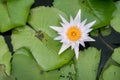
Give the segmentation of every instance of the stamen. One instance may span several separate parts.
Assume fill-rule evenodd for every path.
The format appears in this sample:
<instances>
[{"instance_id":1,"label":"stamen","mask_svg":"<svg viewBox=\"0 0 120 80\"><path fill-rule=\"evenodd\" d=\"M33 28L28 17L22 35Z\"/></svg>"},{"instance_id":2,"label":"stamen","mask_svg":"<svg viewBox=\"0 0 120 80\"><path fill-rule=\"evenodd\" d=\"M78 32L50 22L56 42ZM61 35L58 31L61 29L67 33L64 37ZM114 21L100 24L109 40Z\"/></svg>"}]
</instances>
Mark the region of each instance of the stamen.
<instances>
[{"instance_id":1,"label":"stamen","mask_svg":"<svg viewBox=\"0 0 120 80\"><path fill-rule=\"evenodd\" d=\"M68 30L67 32L67 36L69 40L74 41L76 41L81 38L81 32L79 28L75 26L71 26Z\"/></svg>"}]
</instances>

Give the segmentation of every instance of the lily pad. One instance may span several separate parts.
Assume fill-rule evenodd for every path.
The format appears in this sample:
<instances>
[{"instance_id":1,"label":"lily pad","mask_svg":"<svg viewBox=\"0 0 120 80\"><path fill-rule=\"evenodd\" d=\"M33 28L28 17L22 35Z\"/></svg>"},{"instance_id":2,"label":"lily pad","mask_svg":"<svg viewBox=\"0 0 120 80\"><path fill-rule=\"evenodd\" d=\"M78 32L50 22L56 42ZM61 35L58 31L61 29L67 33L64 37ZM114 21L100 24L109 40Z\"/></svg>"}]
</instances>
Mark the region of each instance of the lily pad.
<instances>
[{"instance_id":1,"label":"lily pad","mask_svg":"<svg viewBox=\"0 0 120 80\"><path fill-rule=\"evenodd\" d=\"M112 54L112 59L116 61L116 62L120 64L120 48L116 48L114 51L113 56Z\"/></svg>"},{"instance_id":2,"label":"lily pad","mask_svg":"<svg viewBox=\"0 0 120 80\"><path fill-rule=\"evenodd\" d=\"M29 49L28 49L24 47L19 49L14 53L12 63L12 76L13 76L18 80L49 80L47 79L54 80L70 80L73 76L73 74L75 78L75 76L74 71L75 73L74 67L71 62L70 64L63 66L65 67L61 67L58 71L58 69L51 71L47 71L47 72L42 69L37 63L32 55L32 54ZM70 76L70 78L68 77Z\"/></svg>"},{"instance_id":3,"label":"lily pad","mask_svg":"<svg viewBox=\"0 0 120 80\"><path fill-rule=\"evenodd\" d=\"M70 63L61 68L60 68L59 72L60 70L60 79L58 80L75 80L76 78L76 73L75 66L73 62L70 62Z\"/></svg>"},{"instance_id":4,"label":"lily pad","mask_svg":"<svg viewBox=\"0 0 120 80\"><path fill-rule=\"evenodd\" d=\"M81 7L80 4L80 0L68 0L70 1L64 0L59 1L61 0L54 0L53 5L54 7L59 9L63 11L68 15L70 16L71 15L75 17L76 15L76 14Z\"/></svg>"},{"instance_id":5,"label":"lily pad","mask_svg":"<svg viewBox=\"0 0 120 80\"><path fill-rule=\"evenodd\" d=\"M29 12L31 6L34 2L34 0L0 0L0 32L4 32L16 27L23 25L27 24L26 23Z\"/></svg>"},{"instance_id":6,"label":"lily pad","mask_svg":"<svg viewBox=\"0 0 120 80\"><path fill-rule=\"evenodd\" d=\"M95 48L92 47L88 48L88 49L84 51L80 51L80 55L78 60L76 62L76 71L77 73L76 74L77 80L96 80L97 72L98 72L98 68L100 60L100 52L102 51L99 51Z\"/></svg>"},{"instance_id":7,"label":"lily pad","mask_svg":"<svg viewBox=\"0 0 120 80\"><path fill-rule=\"evenodd\" d=\"M103 73L103 80L119 80L120 78L120 67L113 65L109 66Z\"/></svg>"},{"instance_id":8,"label":"lily pad","mask_svg":"<svg viewBox=\"0 0 120 80\"><path fill-rule=\"evenodd\" d=\"M101 73L100 78L99 80L114 80L112 79L119 80L120 78L119 79L120 74L119 76L120 72L120 61L119 56L120 58L119 52L120 54L120 48L116 48L113 53L112 55L107 62L104 67Z\"/></svg>"},{"instance_id":9,"label":"lily pad","mask_svg":"<svg viewBox=\"0 0 120 80\"><path fill-rule=\"evenodd\" d=\"M14 50L15 51L20 48L23 47L28 47L26 48L30 49L31 52L37 62L45 71L52 70L58 68L59 68L65 64L66 64L72 59L74 55L73 51L72 51L69 49L64 52L60 55L58 55L58 52L60 48L61 44L61 43L58 42L53 40L54 39L50 37L45 33L41 31L39 32L34 31L33 29L27 26L24 26L20 28L15 28L17 29L13 30L12 35L12 42Z\"/></svg>"},{"instance_id":10,"label":"lily pad","mask_svg":"<svg viewBox=\"0 0 120 80\"><path fill-rule=\"evenodd\" d=\"M112 13L115 8L114 2L111 0L104 0L106 1L102 0L68 0L70 1L66 0L54 0L54 7L55 7L65 12L69 15L76 16L74 15L78 13L77 12L80 8L82 11L82 20L85 19L89 20L88 21L88 22L96 20L97 21L95 25L92 27L95 29L108 25L109 25Z\"/></svg>"},{"instance_id":11,"label":"lily pad","mask_svg":"<svg viewBox=\"0 0 120 80\"><path fill-rule=\"evenodd\" d=\"M0 80L16 80L12 77L7 75L5 71L5 66L0 64Z\"/></svg>"},{"instance_id":12,"label":"lily pad","mask_svg":"<svg viewBox=\"0 0 120 80\"><path fill-rule=\"evenodd\" d=\"M14 53L12 63L12 76L13 76L18 80L46 80L50 78L49 76L48 78L48 74L44 72L40 66L38 65L34 59L34 58L30 52L27 48L21 48L19 49ZM57 75L59 76L59 73L55 73L53 80L54 79L56 74ZM50 74L49 75L53 77L52 75L54 74L50 72Z\"/></svg>"},{"instance_id":13,"label":"lily pad","mask_svg":"<svg viewBox=\"0 0 120 80\"><path fill-rule=\"evenodd\" d=\"M62 26L60 24L61 20L59 16L60 15L65 16L63 17L67 18L67 15L63 12L57 9L52 7L51 8L49 7L45 7L41 6L36 8L35 8L31 10L30 15L28 22L31 26L31 27L37 31L43 31L44 32L51 37L54 38L58 35L55 31L50 28L50 26Z\"/></svg>"},{"instance_id":14,"label":"lily pad","mask_svg":"<svg viewBox=\"0 0 120 80\"><path fill-rule=\"evenodd\" d=\"M118 1L115 3L116 7L116 8L113 14L113 19L111 21L111 26L118 32L120 32L120 21L119 23L120 19L120 13L119 15L120 11L120 7L119 9L120 5L120 1Z\"/></svg>"},{"instance_id":15,"label":"lily pad","mask_svg":"<svg viewBox=\"0 0 120 80\"><path fill-rule=\"evenodd\" d=\"M4 38L1 36L0 37L0 64L6 65L5 66L5 70L8 75L10 75L11 65L10 61L11 59L11 54L6 43L5 42Z\"/></svg>"}]
</instances>

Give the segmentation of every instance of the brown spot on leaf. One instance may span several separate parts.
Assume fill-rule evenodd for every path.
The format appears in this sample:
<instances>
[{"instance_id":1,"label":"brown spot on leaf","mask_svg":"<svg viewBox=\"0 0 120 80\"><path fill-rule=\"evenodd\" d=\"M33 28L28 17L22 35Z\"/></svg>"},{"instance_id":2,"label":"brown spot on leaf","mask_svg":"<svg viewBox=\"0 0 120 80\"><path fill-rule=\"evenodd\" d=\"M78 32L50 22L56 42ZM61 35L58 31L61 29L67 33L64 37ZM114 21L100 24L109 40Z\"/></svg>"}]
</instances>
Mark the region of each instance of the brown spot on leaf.
<instances>
[{"instance_id":1,"label":"brown spot on leaf","mask_svg":"<svg viewBox=\"0 0 120 80\"><path fill-rule=\"evenodd\" d=\"M40 74L44 74L44 71L42 70L41 69Z\"/></svg>"},{"instance_id":2,"label":"brown spot on leaf","mask_svg":"<svg viewBox=\"0 0 120 80\"><path fill-rule=\"evenodd\" d=\"M35 37L37 37L40 41L41 39L41 42L44 37L44 33L43 35L42 31L37 31Z\"/></svg>"}]
</instances>

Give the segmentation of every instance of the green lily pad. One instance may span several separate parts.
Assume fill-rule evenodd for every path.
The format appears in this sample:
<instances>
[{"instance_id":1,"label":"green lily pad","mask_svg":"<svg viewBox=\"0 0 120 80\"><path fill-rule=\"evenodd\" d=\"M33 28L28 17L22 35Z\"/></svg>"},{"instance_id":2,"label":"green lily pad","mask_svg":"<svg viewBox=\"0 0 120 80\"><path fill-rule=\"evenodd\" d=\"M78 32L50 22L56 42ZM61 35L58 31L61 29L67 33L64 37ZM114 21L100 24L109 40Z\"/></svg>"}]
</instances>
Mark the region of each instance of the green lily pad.
<instances>
[{"instance_id":1,"label":"green lily pad","mask_svg":"<svg viewBox=\"0 0 120 80\"><path fill-rule=\"evenodd\" d=\"M66 0L54 0L54 7L55 7L65 12L69 15L75 16L80 8L82 11L82 20L85 19L89 20L87 21L90 22L96 20L96 24L92 27L95 29L108 25L109 25L112 13L115 7L114 2L111 0L68 0L70 1Z\"/></svg>"},{"instance_id":2,"label":"green lily pad","mask_svg":"<svg viewBox=\"0 0 120 80\"><path fill-rule=\"evenodd\" d=\"M10 62L11 58L11 54L8 48L8 47L5 42L4 38L1 36L0 37L0 64L6 65L5 66L5 70L8 75L10 74L11 66Z\"/></svg>"},{"instance_id":3,"label":"green lily pad","mask_svg":"<svg viewBox=\"0 0 120 80\"><path fill-rule=\"evenodd\" d=\"M100 75L99 80L105 80L103 78L103 74L111 65L119 67L119 64L117 63L110 57L109 59L102 70L101 74Z\"/></svg>"},{"instance_id":4,"label":"green lily pad","mask_svg":"<svg viewBox=\"0 0 120 80\"><path fill-rule=\"evenodd\" d=\"M34 0L0 0L0 32L4 32L16 27L23 25L27 24L26 23L26 22L29 12L31 6L34 2Z\"/></svg>"},{"instance_id":5,"label":"green lily pad","mask_svg":"<svg viewBox=\"0 0 120 80\"><path fill-rule=\"evenodd\" d=\"M109 67L111 65L120 66L119 63L120 65L120 58L119 60L120 54L119 55L120 51L120 48L115 48L113 53L111 57L109 59L105 65L103 69L103 71Z\"/></svg>"},{"instance_id":6,"label":"green lily pad","mask_svg":"<svg viewBox=\"0 0 120 80\"><path fill-rule=\"evenodd\" d=\"M109 66L103 73L103 80L119 80L120 78L120 67L113 65Z\"/></svg>"},{"instance_id":7,"label":"green lily pad","mask_svg":"<svg viewBox=\"0 0 120 80\"><path fill-rule=\"evenodd\" d=\"M75 76L74 71L75 73L74 67L71 63L62 67L58 70L59 69L51 71L47 71L47 72L42 69L37 63L32 55L32 53L26 48L24 47L19 49L14 53L12 63L12 76L13 76L18 80L49 80L47 79L54 80L70 80L71 77L72 79L73 73ZM70 75L70 79L69 77Z\"/></svg>"},{"instance_id":8,"label":"green lily pad","mask_svg":"<svg viewBox=\"0 0 120 80\"><path fill-rule=\"evenodd\" d=\"M76 73L75 66L72 61L71 63L70 61L70 63L61 68L60 68L59 72L60 70L60 79L58 80L75 80L76 78Z\"/></svg>"},{"instance_id":9,"label":"green lily pad","mask_svg":"<svg viewBox=\"0 0 120 80\"><path fill-rule=\"evenodd\" d=\"M116 62L120 64L120 48L116 48L114 51L114 53L112 55L112 59L116 61Z\"/></svg>"},{"instance_id":10,"label":"green lily pad","mask_svg":"<svg viewBox=\"0 0 120 80\"><path fill-rule=\"evenodd\" d=\"M49 73L50 76L48 76L48 74L42 70L42 68L38 65L34 59L34 58L28 49L24 48L21 48L19 49L14 53L12 63L12 76L13 76L18 80L45 80L50 79L50 78L52 75L53 79L51 77L52 80L55 78L56 80L55 76L58 75L59 77L59 73L49 72L50 74ZM54 77L53 76L53 74L55 74Z\"/></svg>"},{"instance_id":11,"label":"green lily pad","mask_svg":"<svg viewBox=\"0 0 120 80\"><path fill-rule=\"evenodd\" d=\"M64 0L54 0L53 5L54 7L59 9L63 11L68 15L71 15L75 17L76 15L76 14L81 7L80 4L80 0L68 0L70 1ZM61 5L61 3L62 3L62 4ZM74 6L74 7L73 8L73 6Z\"/></svg>"},{"instance_id":12,"label":"green lily pad","mask_svg":"<svg viewBox=\"0 0 120 80\"><path fill-rule=\"evenodd\" d=\"M5 66L0 64L0 80L16 80L12 77L7 75L5 71Z\"/></svg>"},{"instance_id":13,"label":"green lily pad","mask_svg":"<svg viewBox=\"0 0 120 80\"><path fill-rule=\"evenodd\" d=\"M61 43L58 42L53 40L54 39L50 37L45 33L41 31L39 32L34 31L34 30L27 26L23 26L25 27L17 28L14 30L13 29L12 36L12 43L14 50L15 51L20 48L23 47L28 47L26 48L30 49L31 52L37 62L45 71L52 70L58 68L59 68L70 61L74 55L73 51L72 51L69 49L64 52L60 55L58 55L58 52L61 46Z\"/></svg>"},{"instance_id":14,"label":"green lily pad","mask_svg":"<svg viewBox=\"0 0 120 80\"><path fill-rule=\"evenodd\" d=\"M31 27L37 31L42 31L49 35L50 37L54 38L58 35L55 31L50 28L50 26L60 26L61 19L60 19L59 15L61 15L65 17L66 19L67 17L67 15L61 11L55 8L51 7L52 8L48 7L46 7L40 6L42 7L38 7L31 10L30 16L28 22L31 26Z\"/></svg>"},{"instance_id":15,"label":"green lily pad","mask_svg":"<svg viewBox=\"0 0 120 80\"><path fill-rule=\"evenodd\" d=\"M113 53L112 55L107 62L104 67L101 73L99 80L114 80L112 79L117 80L119 80L120 78L119 79L120 69L120 61L119 56L120 58L119 52L120 54L120 48L116 48Z\"/></svg>"},{"instance_id":16,"label":"green lily pad","mask_svg":"<svg viewBox=\"0 0 120 80\"><path fill-rule=\"evenodd\" d=\"M120 5L120 1L118 1L115 3L116 7L116 8L113 14L113 19L111 21L111 26L118 32L120 32L120 21L119 23L120 19L120 13L119 15L120 11L120 7L119 9Z\"/></svg>"},{"instance_id":17,"label":"green lily pad","mask_svg":"<svg viewBox=\"0 0 120 80\"><path fill-rule=\"evenodd\" d=\"M84 51L80 51L80 55L78 60L76 62L76 70L77 74L76 72L77 77L76 75L77 79L78 80L96 80L97 72L98 72L98 68L100 60L100 51L99 51L95 48L90 48L92 47L88 48L88 49Z\"/></svg>"}]
</instances>

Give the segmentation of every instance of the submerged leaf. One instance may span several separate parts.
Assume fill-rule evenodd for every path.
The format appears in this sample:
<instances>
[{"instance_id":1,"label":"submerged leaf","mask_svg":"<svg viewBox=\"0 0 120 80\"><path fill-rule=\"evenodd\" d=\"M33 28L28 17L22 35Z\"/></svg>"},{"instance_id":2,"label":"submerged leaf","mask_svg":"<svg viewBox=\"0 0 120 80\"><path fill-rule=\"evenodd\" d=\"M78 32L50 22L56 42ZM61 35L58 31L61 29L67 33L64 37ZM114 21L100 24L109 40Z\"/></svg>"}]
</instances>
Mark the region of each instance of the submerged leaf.
<instances>
[{"instance_id":1,"label":"submerged leaf","mask_svg":"<svg viewBox=\"0 0 120 80\"><path fill-rule=\"evenodd\" d=\"M111 34L111 30L112 31L110 27L102 27L104 28L100 28L101 33L103 36L107 36Z\"/></svg>"},{"instance_id":2,"label":"submerged leaf","mask_svg":"<svg viewBox=\"0 0 120 80\"><path fill-rule=\"evenodd\" d=\"M96 30L91 31L90 33L91 35L96 37L97 36L99 35L99 30L96 29Z\"/></svg>"}]
</instances>

